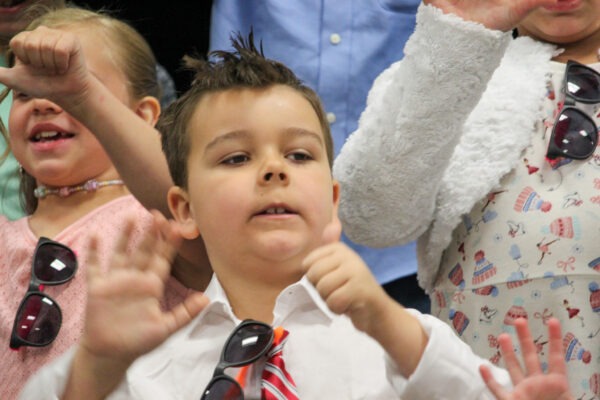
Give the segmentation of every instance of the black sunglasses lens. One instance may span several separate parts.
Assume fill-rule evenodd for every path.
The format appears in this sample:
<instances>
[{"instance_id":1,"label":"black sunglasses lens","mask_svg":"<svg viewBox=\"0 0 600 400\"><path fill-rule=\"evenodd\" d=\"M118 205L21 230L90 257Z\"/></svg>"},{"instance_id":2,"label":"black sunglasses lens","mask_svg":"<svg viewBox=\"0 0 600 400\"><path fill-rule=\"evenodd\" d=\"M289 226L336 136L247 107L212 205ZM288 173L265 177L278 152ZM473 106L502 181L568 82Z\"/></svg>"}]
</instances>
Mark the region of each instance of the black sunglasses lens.
<instances>
[{"instance_id":1,"label":"black sunglasses lens","mask_svg":"<svg viewBox=\"0 0 600 400\"><path fill-rule=\"evenodd\" d=\"M43 346L48 344L54 340L57 335L61 325L62 319L62 315L60 309L52 299L40 293L31 293L23 300L17 314L13 331L13 335L22 341L35 346ZM11 340L11 348L18 348L20 345Z\"/></svg>"},{"instance_id":2,"label":"black sunglasses lens","mask_svg":"<svg viewBox=\"0 0 600 400\"><path fill-rule=\"evenodd\" d=\"M74 274L77 267L77 263L75 255L72 250L51 242L40 244L35 255L34 266L34 275L40 280L47 283L60 283L70 279Z\"/></svg>"},{"instance_id":3,"label":"black sunglasses lens","mask_svg":"<svg viewBox=\"0 0 600 400\"><path fill-rule=\"evenodd\" d=\"M219 377L212 380L208 387L205 391L202 397L202 400L244 400L243 392L240 386L234 381L232 379L228 379L224 377Z\"/></svg>"},{"instance_id":4,"label":"black sunglasses lens","mask_svg":"<svg viewBox=\"0 0 600 400\"><path fill-rule=\"evenodd\" d=\"M268 326L260 324L248 324L239 329L235 333L230 339L224 353L224 361L231 364L236 364L246 362L255 358L265 351L271 342L272 334L272 329Z\"/></svg>"},{"instance_id":5,"label":"black sunglasses lens","mask_svg":"<svg viewBox=\"0 0 600 400\"><path fill-rule=\"evenodd\" d=\"M600 75L587 67L580 65L570 65L567 74L567 85L566 89L571 96L580 101L600 101Z\"/></svg>"},{"instance_id":6,"label":"black sunglasses lens","mask_svg":"<svg viewBox=\"0 0 600 400\"><path fill-rule=\"evenodd\" d=\"M579 110L573 108L563 109L556 122L553 133L554 146L560 151L559 155L573 158L582 159L586 158L594 152L597 142L597 133L595 124L592 120Z\"/></svg>"}]
</instances>

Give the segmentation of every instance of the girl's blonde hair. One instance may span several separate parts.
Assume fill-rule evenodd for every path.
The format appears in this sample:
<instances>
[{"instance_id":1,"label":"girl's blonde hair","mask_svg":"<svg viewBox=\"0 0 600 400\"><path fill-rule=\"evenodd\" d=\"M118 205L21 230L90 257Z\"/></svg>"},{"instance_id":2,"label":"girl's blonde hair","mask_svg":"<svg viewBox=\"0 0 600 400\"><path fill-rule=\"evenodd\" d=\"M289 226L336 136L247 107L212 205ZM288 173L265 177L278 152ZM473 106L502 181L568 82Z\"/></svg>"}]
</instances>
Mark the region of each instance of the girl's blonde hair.
<instances>
[{"instance_id":1,"label":"girl's blonde hair","mask_svg":"<svg viewBox=\"0 0 600 400\"><path fill-rule=\"evenodd\" d=\"M59 29L80 28L87 33L91 32L100 36L105 43L112 61L116 68L124 73L130 97L137 100L147 96L160 98L160 87L157 80L156 68L157 64L153 53L148 43L139 32L127 23L109 15L104 11L97 12L73 6L47 11L31 22L26 30L33 30L40 26ZM35 178L21 170L21 200L27 214L32 214L37 207L38 202L33 193L36 185ZM5 127L1 126L2 133L8 141L8 137Z\"/></svg>"},{"instance_id":2,"label":"girl's blonde hair","mask_svg":"<svg viewBox=\"0 0 600 400\"><path fill-rule=\"evenodd\" d=\"M140 99L145 96L160 97L160 89L157 81L156 68L156 60L148 43L139 32L127 23L111 16L105 11L96 12L78 7L71 6L64 8L58 9L45 13L30 23L27 30L33 30L40 26L59 29L70 28L84 28L86 32L92 31L102 36L113 56L112 60L117 68L123 72L128 81L129 93L134 99Z\"/></svg>"}]
</instances>

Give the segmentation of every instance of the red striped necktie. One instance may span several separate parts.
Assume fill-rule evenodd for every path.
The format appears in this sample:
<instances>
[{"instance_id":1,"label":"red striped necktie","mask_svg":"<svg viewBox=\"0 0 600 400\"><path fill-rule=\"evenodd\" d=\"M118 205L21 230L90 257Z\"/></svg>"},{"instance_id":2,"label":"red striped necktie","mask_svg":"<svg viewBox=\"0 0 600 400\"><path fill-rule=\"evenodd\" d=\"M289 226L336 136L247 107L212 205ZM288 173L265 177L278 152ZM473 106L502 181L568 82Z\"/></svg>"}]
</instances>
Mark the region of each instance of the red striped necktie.
<instances>
[{"instance_id":1,"label":"red striped necktie","mask_svg":"<svg viewBox=\"0 0 600 400\"><path fill-rule=\"evenodd\" d=\"M289 333L281 327L275 328L274 340L271 348L267 354L267 360L262 374L261 395L261 400L298 400L298 396L295 383L285 368L285 364L282 355L282 350Z\"/></svg>"}]
</instances>

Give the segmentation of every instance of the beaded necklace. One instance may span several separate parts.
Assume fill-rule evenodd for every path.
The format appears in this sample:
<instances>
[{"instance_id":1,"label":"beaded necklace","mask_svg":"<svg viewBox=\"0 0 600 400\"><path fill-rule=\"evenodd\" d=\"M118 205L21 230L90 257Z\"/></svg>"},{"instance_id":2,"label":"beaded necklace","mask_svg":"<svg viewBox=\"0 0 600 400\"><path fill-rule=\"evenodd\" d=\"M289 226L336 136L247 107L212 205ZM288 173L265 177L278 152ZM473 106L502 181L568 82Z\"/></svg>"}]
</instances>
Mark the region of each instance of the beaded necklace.
<instances>
[{"instance_id":1,"label":"beaded necklace","mask_svg":"<svg viewBox=\"0 0 600 400\"><path fill-rule=\"evenodd\" d=\"M118 185L124 185L123 181L119 179L115 180L99 181L92 179L80 185L63 187L51 189L44 185L41 185L35 188L34 192L34 196L39 199L42 199L49 195L56 195L60 197L68 197L73 193L82 191L89 192L93 192L103 187Z\"/></svg>"}]
</instances>

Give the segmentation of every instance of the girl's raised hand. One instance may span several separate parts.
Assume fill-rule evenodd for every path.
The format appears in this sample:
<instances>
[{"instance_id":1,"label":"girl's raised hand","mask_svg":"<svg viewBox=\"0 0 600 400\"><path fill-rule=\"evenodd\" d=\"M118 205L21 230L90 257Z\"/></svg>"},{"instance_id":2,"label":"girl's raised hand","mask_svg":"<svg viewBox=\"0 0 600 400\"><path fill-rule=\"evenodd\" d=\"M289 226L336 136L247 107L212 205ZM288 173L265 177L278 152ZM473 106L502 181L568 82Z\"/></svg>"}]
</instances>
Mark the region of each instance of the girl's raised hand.
<instances>
[{"instance_id":1,"label":"girl's raised hand","mask_svg":"<svg viewBox=\"0 0 600 400\"><path fill-rule=\"evenodd\" d=\"M423 2L434 6L440 9L445 13L450 14L454 14L465 20L480 23L490 29L504 31L512 30L528 13L539 7L557 4L558 0L424 0Z\"/></svg>"},{"instance_id":2,"label":"girl's raised hand","mask_svg":"<svg viewBox=\"0 0 600 400\"><path fill-rule=\"evenodd\" d=\"M41 26L32 31L25 31L18 34L10 41L9 45L15 57L15 65L11 68L0 68L0 81L8 87L16 91L38 98L45 98L62 105L78 104L79 100L87 91L91 80L95 78L90 73L86 65L81 44L75 33L65 30L53 29Z\"/></svg>"},{"instance_id":3,"label":"girl's raised hand","mask_svg":"<svg viewBox=\"0 0 600 400\"><path fill-rule=\"evenodd\" d=\"M498 339L501 351L505 361L505 365L510 375L514 386L511 392L502 387L493 377L490 370L487 366L481 366L480 371L482 378L495 397L500 400L571 400L575 398L570 394L559 321L555 318L551 318L548 322L549 341L548 372L544 374L539 360L536 347L528 327L526 319L519 319L514 322L519 340L524 366L524 370L516 356L510 335L501 334Z\"/></svg>"}]
</instances>

